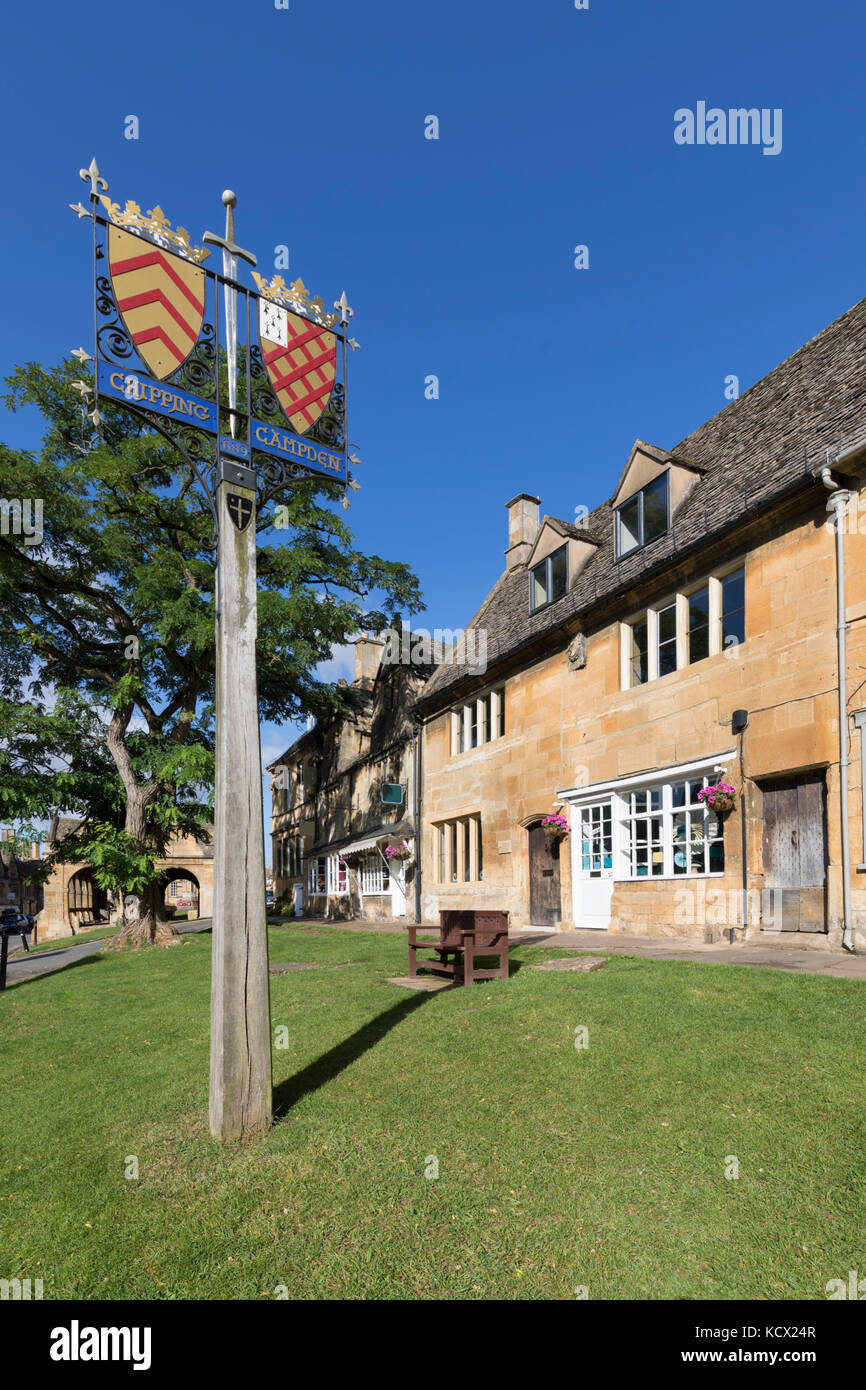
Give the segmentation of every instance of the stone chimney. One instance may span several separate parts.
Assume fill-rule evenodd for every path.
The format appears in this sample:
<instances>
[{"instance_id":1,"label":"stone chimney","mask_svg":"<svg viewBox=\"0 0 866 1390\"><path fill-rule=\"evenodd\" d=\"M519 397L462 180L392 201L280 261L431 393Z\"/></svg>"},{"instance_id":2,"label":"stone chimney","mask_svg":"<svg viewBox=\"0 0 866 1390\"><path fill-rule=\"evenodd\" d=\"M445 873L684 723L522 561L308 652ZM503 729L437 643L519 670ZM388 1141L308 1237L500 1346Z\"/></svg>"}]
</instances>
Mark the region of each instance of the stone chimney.
<instances>
[{"instance_id":1,"label":"stone chimney","mask_svg":"<svg viewBox=\"0 0 866 1390\"><path fill-rule=\"evenodd\" d=\"M14 831L12 827L2 827L2 842L8 842L12 840L14 836Z\"/></svg>"},{"instance_id":2,"label":"stone chimney","mask_svg":"<svg viewBox=\"0 0 866 1390\"><path fill-rule=\"evenodd\" d=\"M354 643L355 649L355 667L354 684L374 681L380 666L385 643L363 631Z\"/></svg>"},{"instance_id":3,"label":"stone chimney","mask_svg":"<svg viewBox=\"0 0 866 1390\"><path fill-rule=\"evenodd\" d=\"M41 846L39 842L33 841L35 842L31 842L30 855L31 860L40 860L41 856Z\"/></svg>"},{"instance_id":4,"label":"stone chimney","mask_svg":"<svg viewBox=\"0 0 866 1390\"><path fill-rule=\"evenodd\" d=\"M508 546L505 552L507 570L510 571L526 561L538 532L540 499L530 494L523 493L516 496L506 504L509 516L508 527Z\"/></svg>"}]
</instances>

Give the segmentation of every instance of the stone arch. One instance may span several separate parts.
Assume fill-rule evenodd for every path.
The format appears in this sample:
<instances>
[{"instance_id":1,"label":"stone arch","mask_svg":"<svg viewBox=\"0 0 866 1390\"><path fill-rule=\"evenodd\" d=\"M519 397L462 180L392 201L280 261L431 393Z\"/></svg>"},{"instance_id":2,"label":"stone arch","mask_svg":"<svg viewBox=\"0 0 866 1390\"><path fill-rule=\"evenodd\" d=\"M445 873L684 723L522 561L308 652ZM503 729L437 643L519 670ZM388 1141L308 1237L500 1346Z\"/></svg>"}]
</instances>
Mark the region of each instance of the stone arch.
<instances>
[{"instance_id":1,"label":"stone arch","mask_svg":"<svg viewBox=\"0 0 866 1390\"><path fill-rule=\"evenodd\" d=\"M73 872L68 881L66 892L66 912L67 918L74 932L86 929L90 926L111 921L111 903L108 893L95 884L91 870L87 867L83 867Z\"/></svg>"},{"instance_id":2,"label":"stone arch","mask_svg":"<svg viewBox=\"0 0 866 1390\"><path fill-rule=\"evenodd\" d=\"M179 864L164 872L162 877L163 899L166 916L172 916L175 905L179 902L194 900L196 906L188 911L188 920L194 920L202 915L202 885L198 874L184 864Z\"/></svg>"}]
</instances>

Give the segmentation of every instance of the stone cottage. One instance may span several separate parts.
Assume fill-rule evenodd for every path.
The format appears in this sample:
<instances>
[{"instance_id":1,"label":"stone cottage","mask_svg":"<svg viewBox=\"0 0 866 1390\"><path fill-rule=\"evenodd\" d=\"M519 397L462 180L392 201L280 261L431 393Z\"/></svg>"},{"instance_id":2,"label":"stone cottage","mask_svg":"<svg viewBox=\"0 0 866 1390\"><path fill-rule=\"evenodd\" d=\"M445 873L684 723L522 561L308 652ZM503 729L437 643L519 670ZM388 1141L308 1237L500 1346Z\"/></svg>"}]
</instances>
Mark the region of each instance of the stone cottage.
<instances>
[{"instance_id":1,"label":"stone cottage","mask_svg":"<svg viewBox=\"0 0 866 1390\"><path fill-rule=\"evenodd\" d=\"M416 708L423 725L422 905L426 921L442 908L484 906L509 910L512 927L580 928L733 942L758 937L815 944L866 942L866 814L863 797L866 703L866 305L862 301L705 424L670 448L636 441L604 500L578 525L545 514L531 492L509 500L505 569L470 623L486 637L487 670L482 674L443 664L423 687Z\"/></svg>"}]
</instances>

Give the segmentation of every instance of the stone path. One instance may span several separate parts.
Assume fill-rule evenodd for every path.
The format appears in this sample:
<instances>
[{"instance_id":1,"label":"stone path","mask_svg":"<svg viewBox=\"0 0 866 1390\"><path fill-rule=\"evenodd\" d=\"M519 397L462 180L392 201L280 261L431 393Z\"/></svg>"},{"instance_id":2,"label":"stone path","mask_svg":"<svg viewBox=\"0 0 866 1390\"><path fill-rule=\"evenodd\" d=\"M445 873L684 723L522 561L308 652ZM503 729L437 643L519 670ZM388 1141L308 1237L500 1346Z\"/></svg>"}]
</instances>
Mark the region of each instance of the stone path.
<instances>
[{"instance_id":1,"label":"stone path","mask_svg":"<svg viewBox=\"0 0 866 1390\"><path fill-rule=\"evenodd\" d=\"M542 932L518 931L509 938L513 945L528 944L568 949L578 949L601 954L626 954L649 958L745 965L866 980L866 955L852 955L845 951L790 947L785 942L777 946L754 943L727 946L718 944L708 945L697 942L623 935L610 936L600 931L579 930L546 935Z\"/></svg>"}]
</instances>

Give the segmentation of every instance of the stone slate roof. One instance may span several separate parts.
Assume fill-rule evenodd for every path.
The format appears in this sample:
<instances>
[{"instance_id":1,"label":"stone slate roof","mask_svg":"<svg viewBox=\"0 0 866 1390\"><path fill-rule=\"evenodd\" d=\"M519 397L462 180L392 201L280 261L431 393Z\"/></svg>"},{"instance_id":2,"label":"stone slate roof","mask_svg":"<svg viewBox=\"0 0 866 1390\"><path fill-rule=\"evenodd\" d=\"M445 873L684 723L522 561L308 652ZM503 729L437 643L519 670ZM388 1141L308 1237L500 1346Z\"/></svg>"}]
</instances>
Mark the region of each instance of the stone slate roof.
<instances>
[{"instance_id":1,"label":"stone slate roof","mask_svg":"<svg viewBox=\"0 0 866 1390\"><path fill-rule=\"evenodd\" d=\"M345 709L330 712L310 729L304 731L292 742L280 756L267 765L267 771L273 772L280 766L292 761L303 751L317 746L323 735L348 720L361 724L369 720L374 702L373 682L345 684L340 688Z\"/></svg>"},{"instance_id":2,"label":"stone slate roof","mask_svg":"<svg viewBox=\"0 0 866 1390\"><path fill-rule=\"evenodd\" d=\"M48 834L48 843L56 843L64 839L84 823L81 818L56 816L52 820Z\"/></svg>"},{"instance_id":3,"label":"stone slate roof","mask_svg":"<svg viewBox=\"0 0 866 1390\"><path fill-rule=\"evenodd\" d=\"M524 564L502 574L467 626L487 630L487 670L549 635L551 640L590 618L594 607L631 588L652 571L665 569L712 538L734 530L775 501L807 484L826 461L826 449L866 423L866 300L862 300L734 401L660 457L687 462L699 472L698 479L677 508L669 533L617 563L614 554L614 510L607 500L585 517L586 531L603 542L590 556L567 594L535 615L529 613L528 569ZM428 712L445 704L473 673L456 663L439 666L416 701L420 712Z\"/></svg>"}]
</instances>

